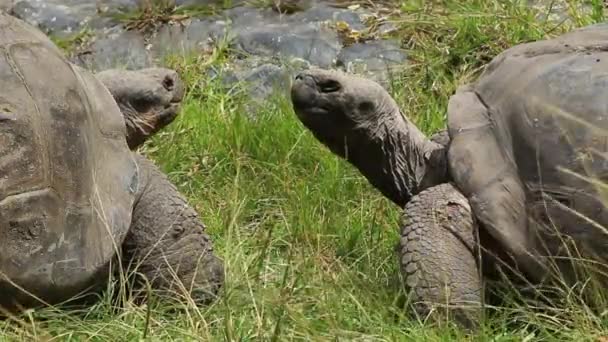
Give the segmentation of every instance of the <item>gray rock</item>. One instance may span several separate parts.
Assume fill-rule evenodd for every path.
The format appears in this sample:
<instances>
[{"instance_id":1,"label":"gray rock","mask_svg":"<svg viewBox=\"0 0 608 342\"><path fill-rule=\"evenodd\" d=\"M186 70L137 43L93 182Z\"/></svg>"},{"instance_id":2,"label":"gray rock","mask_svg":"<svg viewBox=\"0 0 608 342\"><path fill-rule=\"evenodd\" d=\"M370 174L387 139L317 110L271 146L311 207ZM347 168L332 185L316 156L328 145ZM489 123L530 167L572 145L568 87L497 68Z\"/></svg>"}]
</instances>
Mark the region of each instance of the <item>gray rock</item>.
<instances>
[{"instance_id":1,"label":"gray rock","mask_svg":"<svg viewBox=\"0 0 608 342\"><path fill-rule=\"evenodd\" d=\"M276 95L284 97L288 95L288 91L290 84L289 74L282 68L274 64L266 64L253 69L249 72L242 76L245 78L239 82L240 85L248 97L248 101L245 102L245 111L250 120L255 120L262 109L268 104L271 97Z\"/></svg>"},{"instance_id":2,"label":"gray rock","mask_svg":"<svg viewBox=\"0 0 608 342\"><path fill-rule=\"evenodd\" d=\"M336 33L318 24L275 24L267 25L237 32L234 47L248 54L263 56L273 56L286 59L299 58L307 60L312 64L321 67L329 67L333 64L341 46L338 37Z\"/></svg>"},{"instance_id":3,"label":"gray rock","mask_svg":"<svg viewBox=\"0 0 608 342\"><path fill-rule=\"evenodd\" d=\"M76 63L92 70L99 71L115 67L134 69L160 64L162 58L170 54L186 55L209 50L220 40L228 38L237 58L231 69L227 69L222 73L225 84L231 86L237 83L250 84L254 87L246 87L252 98L263 101L272 91L271 84L278 82L283 86L292 73L284 64L300 60L298 68L307 68L311 66L326 68L340 67L355 72L380 75L377 79L385 79L390 68L407 60L405 53L399 50L397 44L382 41L357 44L342 49L342 43L337 33L325 22L345 21L354 30L364 30L363 14L368 14L367 10L361 9L354 10L330 7L324 0L304 0L316 5L292 14L281 14L269 7L256 7L245 4L224 10L218 15L207 18L193 18L178 24L165 25L145 36L135 31L125 31L111 15L135 10L141 6L141 0L0 0L8 3L16 2L12 9L15 15L39 27L48 34L59 35L72 35L85 27L92 29L94 37L85 53L73 58ZM224 0L174 0L177 6L207 6L224 5ZM384 23L380 30L391 31L395 27ZM232 4L244 3L244 0L237 0Z\"/></svg>"},{"instance_id":4,"label":"gray rock","mask_svg":"<svg viewBox=\"0 0 608 342\"><path fill-rule=\"evenodd\" d=\"M290 70L291 76L295 76L299 71L304 70L311 68L311 63L306 60L299 58L293 58L290 62L289 60L288 69Z\"/></svg>"},{"instance_id":5,"label":"gray rock","mask_svg":"<svg viewBox=\"0 0 608 342\"><path fill-rule=\"evenodd\" d=\"M316 0L271 0L273 10L279 13L286 14L292 14L298 12L307 10L318 4Z\"/></svg>"},{"instance_id":6,"label":"gray rock","mask_svg":"<svg viewBox=\"0 0 608 342\"><path fill-rule=\"evenodd\" d=\"M102 15L97 11L104 13L104 9L110 8L114 11L120 8L127 10L132 10L137 4L137 0L12 0L13 4L10 10L11 14L39 28L48 35L53 35L61 37L67 37L76 33L87 27L95 30L102 29L114 26L118 24L113 18Z\"/></svg>"},{"instance_id":7,"label":"gray rock","mask_svg":"<svg viewBox=\"0 0 608 342\"><path fill-rule=\"evenodd\" d=\"M213 67L207 71L211 79L217 79L225 90L232 93L240 93L248 97L248 112L253 115L272 95L287 96L289 92L289 88L291 79L295 74L296 70L287 65L279 65L261 59L251 58L251 59L236 61L227 66L218 69Z\"/></svg>"},{"instance_id":8,"label":"gray rock","mask_svg":"<svg viewBox=\"0 0 608 342\"><path fill-rule=\"evenodd\" d=\"M358 13L348 9L335 8L324 4L319 4L306 11L297 13L291 16L289 20L295 22L303 22L307 23L320 22L324 22L328 21L332 22L343 21L349 24L352 29L359 30L365 29L365 26L361 16L364 12Z\"/></svg>"},{"instance_id":9,"label":"gray rock","mask_svg":"<svg viewBox=\"0 0 608 342\"><path fill-rule=\"evenodd\" d=\"M266 100L270 96L278 91L282 92L284 96L289 86L289 74L285 69L273 64L265 64L246 72L241 79L250 90L249 94L252 99L259 102Z\"/></svg>"},{"instance_id":10,"label":"gray rock","mask_svg":"<svg viewBox=\"0 0 608 342\"><path fill-rule=\"evenodd\" d=\"M71 3L68 1L60 1L22 0L15 3L11 11L13 15L33 25L38 27L44 32L49 35L66 36L79 31L95 14L95 6L94 2L89 4L77 3Z\"/></svg>"},{"instance_id":11,"label":"gray rock","mask_svg":"<svg viewBox=\"0 0 608 342\"><path fill-rule=\"evenodd\" d=\"M102 38L95 39L89 48L90 54L75 58L76 63L91 70L100 71L116 67L128 69L137 69L147 67L153 65L151 55L147 48L143 37L137 31L124 31L120 29L115 29L115 32Z\"/></svg>"},{"instance_id":12,"label":"gray rock","mask_svg":"<svg viewBox=\"0 0 608 342\"><path fill-rule=\"evenodd\" d=\"M242 6L226 10L220 15L223 17L230 23L231 30L236 31L240 31L250 29L256 27L262 27L268 24L274 24L279 22L280 16L269 8L259 8L248 6Z\"/></svg>"},{"instance_id":13,"label":"gray rock","mask_svg":"<svg viewBox=\"0 0 608 342\"><path fill-rule=\"evenodd\" d=\"M378 41L373 41L365 43L357 43L342 49L337 58L337 66L354 73L363 74L372 78L381 83L385 83L389 78L394 69L404 65L407 59L407 55L399 46L398 42L390 40L382 40Z\"/></svg>"},{"instance_id":14,"label":"gray rock","mask_svg":"<svg viewBox=\"0 0 608 342\"><path fill-rule=\"evenodd\" d=\"M200 6L220 6L224 5L225 1L223 0L175 0L175 4L178 6L195 6L193 7ZM231 5L233 6L240 5L246 2L244 1L246 0L231 0Z\"/></svg>"},{"instance_id":15,"label":"gray rock","mask_svg":"<svg viewBox=\"0 0 608 342\"><path fill-rule=\"evenodd\" d=\"M203 51L212 48L216 42L221 40L225 37L227 24L223 21L194 19L184 27L180 25L167 25L161 28L151 40L151 48L155 57L162 57L171 54L187 55L195 51Z\"/></svg>"},{"instance_id":16,"label":"gray rock","mask_svg":"<svg viewBox=\"0 0 608 342\"><path fill-rule=\"evenodd\" d=\"M571 6L575 6L577 12L584 14L588 14L591 12L592 8L590 4L583 1L576 1L572 2L549 0L527 0L527 5L539 11L536 19L544 21L546 20L556 22L571 21L572 18L569 12Z\"/></svg>"},{"instance_id":17,"label":"gray rock","mask_svg":"<svg viewBox=\"0 0 608 342\"><path fill-rule=\"evenodd\" d=\"M88 0L81 0L84 1L91 2L95 2L100 11L104 13L132 12L133 11L139 9L142 2L142 0L98 0L94 1Z\"/></svg>"}]
</instances>

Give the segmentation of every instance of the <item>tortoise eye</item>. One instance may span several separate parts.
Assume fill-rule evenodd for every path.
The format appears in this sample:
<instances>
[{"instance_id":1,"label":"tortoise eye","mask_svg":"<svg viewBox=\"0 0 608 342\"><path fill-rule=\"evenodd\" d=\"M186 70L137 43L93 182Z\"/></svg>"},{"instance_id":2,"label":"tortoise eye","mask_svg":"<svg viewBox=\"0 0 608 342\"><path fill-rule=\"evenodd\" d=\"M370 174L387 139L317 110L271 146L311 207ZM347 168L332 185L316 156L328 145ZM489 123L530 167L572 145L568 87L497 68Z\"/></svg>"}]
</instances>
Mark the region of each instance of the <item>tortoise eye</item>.
<instances>
[{"instance_id":1,"label":"tortoise eye","mask_svg":"<svg viewBox=\"0 0 608 342\"><path fill-rule=\"evenodd\" d=\"M341 87L340 83L334 80L326 80L324 81L319 83L320 90L325 93L329 93L338 91L342 88Z\"/></svg>"}]
</instances>

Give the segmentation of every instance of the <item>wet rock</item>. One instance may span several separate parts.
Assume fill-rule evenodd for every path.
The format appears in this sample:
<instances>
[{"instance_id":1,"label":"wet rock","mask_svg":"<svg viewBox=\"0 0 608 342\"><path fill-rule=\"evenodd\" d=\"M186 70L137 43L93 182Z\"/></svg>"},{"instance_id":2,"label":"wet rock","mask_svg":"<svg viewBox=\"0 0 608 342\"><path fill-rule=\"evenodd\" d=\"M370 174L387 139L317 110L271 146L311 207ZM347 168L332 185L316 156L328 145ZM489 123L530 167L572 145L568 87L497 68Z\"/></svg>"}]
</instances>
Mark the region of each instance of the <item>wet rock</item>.
<instances>
[{"instance_id":1,"label":"wet rock","mask_svg":"<svg viewBox=\"0 0 608 342\"><path fill-rule=\"evenodd\" d=\"M280 16L269 8L259 8L248 6L242 6L229 9L224 11L220 16L226 19L230 24L231 31L242 31L257 27L262 27L267 24L274 24L279 22Z\"/></svg>"},{"instance_id":2,"label":"wet rock","mask_svg":"<svg viewBox=\"0 0 608 342\"><path fill-rule=\"evenodd\" d=\"M291 16L290 21L297 21L306 23L321 22L330 22L345 21L353 30L361 30L365 29L364 22L362 16L365 12L357 12L347 9L336 8L323 4L319 4L306 11L297 13Z\"/></svg>"},{"instance_id":3,"label":"wet rock","mask_svg":"<svg viewBox=\"0 0 608 342\"><path fill-rule=\"evenodd\" d=\"M298 58L295 58L290 61L289 60L288 68L291 74L294 78L296 74L303 70L305 70L311 68L311 63L306 60Z\"/></svg>"},{"instance_id":4,"label":"wet rock","mask_svg":"<svg viewBox=\"0 0 608 342\"><path fill-rule=\"evenodd\" d=\"M36 0L14 0L9 12L13 15L39 28L47 34L62 37L68 37L80 31L85 28L96 30L111 27L118 24L114 18L104 15L104 8L109 7L114 9L123 8L132 10L133 6L137 6L137 0Z\"/></svg>"},{"instance_id":5,"label":"wet rock","mask_svg":"<svg viewBox=\"0 0 608 342\"><path fill-rule=\"evenodd\" d=\"M395 42L375 41L350 45L344 48L343 32L328 23L345 22L350 30L365 30L365 17L371 13L364 8L350 9L331 7L326 0L272 0L272 6L258 7L246 4L246 0L233 0L232 7L210 17L192 18L175 23L162 25L154 32L125 31L112 14L131 12L141 7L141 0L0 0L0 4L16 2L12 9L15 15L41 28L48 34L75 34L85 27L92 30L93 39L89 41L85 51L80 51L72 61L96 72L115 67L133 69L162 64L162 58L171 55L186 55L207 52L225 38L231 46L231 67L221 72L226 85L244 84L252 99L263 101L269 95L277 82L283 87L293 74L289 66L295 60L299 70L312 66L324 68L342 68L348 71L366 74L380 80L385 79L391 68L406 62L406 55ZM225 5L224 0L173 0L177 6L210 6ZM380 33L392 32L396 26L383 22L379 29ZM296 6L296 10L285 10L285 6Z\"/></svg>"},{"instance_id":6,"label":"wet rock","mask_svg":"<svg viewBox=\"0 0 608 342\"><path fill-rule=\"evenodd\" d=\"M236 33L234 46L246 54L262 56L274 56L285 59L298 58L307 60L314 65L321 67L329 67L333 64L341 46L337 34L321 25L320 24L272 24L241 31Z\"/></svg>"},{"instance_id":7,"label":"wet rock","mask_svg":"<svg viewBox=\"0 0 608 342\"><path fill-rule=\"evenodd\" d=\"M277 91L283 91L289 87L289 75L286 70L274 64L265 64L246 72L241 75L240 80L247 89L249 89L249 95L251 99L260 103L262 102Z\"/></svg>"},{"instance_id":8,"label":"wet rock","mask_svg":"<svg viewBox=\"0 0 608 342\"><path fill-rule=\"evenodd\" d=\"M96 0L96 5L100 12L105 13L120 13L131 12L140 8L143 0ZM81 0L84 1L93 2L90 0Z\"/></svg>"},{"instance_id":9,"label":"wet rock","mask_svg":"<svg viewBox=\"0 0 608 342\"><path fill-rule=\"evenodd\" d=\"M175 4L178 6L191 6L195 7L200 6L223 6L225 2L224 0L175 0ZM232 6L236 6L245 3L245 0L232 0L231 3Z\"/></svg>"},{"instance_id":10,"label":"wet rock","mask_svg":"<svg viewBox=\"0 0 608 342\"><path fill-rule=\"evenodd\" d=\"M78 31L96 14L94 2L88 4L84 3L65 1L55 3L51 1L33 0L23 0L15 3L11 11L13 15L39 28L48 35L66 36Z\"/></svg>"},{"instance_id":11,"label":"wet rock","mask_svg":"<svg viewBox=\"0 0 608 342\"><path fill-rule=\"evenodd\" d=\"M395 71L394 69L403 65L407 59L407 55L399 46L398 42L390 40L381 40L379 41L372 41L364 43L357 43L344 48L340 52L337 58L337 66L351 72L365 75L383 83L389 80L391 73Z\"/></svg>"},{"instance_id":12,"label":"wet rock","mask_svg":"<svg viewBox=\"0 0 608 342\"><path fill-rule=\"evenodd\" d=\"M225 37L227 24L224 21L195 19L185 26L177 25L167 25L161 28L150 41L152 51L156 57L163 57L172 54L187 55L196 51L205 51L210 49L219 41Z\"/></svg>"},{"instance_id":13,"label":"wet rock","mask_svg":"<svg viewBox=\"0 0 608 342\"><path fill-rule=\"evenodd\" d=\"M527 0L527 4L538 11L537 19L544 21L546 20L556 22L562 22L572 20L571 14L569 13L571 6L575 6L576 12L583 14L588 14L592 11L591 5L582 1L578 2L568 2L564 0Z\"/></svg>"},{"instance_id":14,"label":"wet rock","mask_svg":"<svg viewBox=\"0 0 608 342\"><path fill-rule=\"evenodd\" d=\"M129 69L135 69L147 67L153 65L151 55L147 48L144 38L137 31L124 31L121 29L115 29L113 33L96 38L88 48L89 53L75 58L74 61L78 64L88 69L95 71L100 71L112 68L119 67Z\"/></svg>"},{"instance_id":15,"label":"wet rock","mask_svg":"<svg viewBox=\"0 0 608 342\"><path fill-rule=\"evenodd\" d=\"M272 6L273 10L279 13L290 14L307 10L311 8L315 3L313 0L272 0Z\"/></svg>"},{"instance_id":16,"label":"wet rock","mask_svg":"<svg viewBox=\"0 0 608 342\"><path fill-rule=\"evenodd\" d=\"M289 92L291 79L301 67L295 67L290 64L277 65L276 63L261 59L254 58L246 60L236 61L219 69L215 68L208 70L208 74L211 79L219 80L225 90L230 93L238 93L248 97L248 112L253 115L272 95L288 96ZM296 60L293 64L300 64ZM306 61L300 62L306 64Z\"/></svg>"}]
</instances>

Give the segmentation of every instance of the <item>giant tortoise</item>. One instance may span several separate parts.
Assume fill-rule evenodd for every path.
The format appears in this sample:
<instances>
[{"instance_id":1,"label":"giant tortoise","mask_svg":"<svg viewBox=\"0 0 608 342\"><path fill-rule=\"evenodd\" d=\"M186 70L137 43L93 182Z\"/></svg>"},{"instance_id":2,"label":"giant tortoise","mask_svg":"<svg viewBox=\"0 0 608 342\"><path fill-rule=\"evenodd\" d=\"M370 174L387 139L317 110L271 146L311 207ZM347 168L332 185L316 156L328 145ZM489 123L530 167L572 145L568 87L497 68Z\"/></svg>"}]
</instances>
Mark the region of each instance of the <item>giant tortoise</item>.
<instances>
[{"instance_id":1,"label":"giant tortoise","mask_svg":"<svg viewBox=\"0 0 608 342\"><path fill-rule=\"evenodd\" d=\"M608 256L608 218L606 182L608 178L608 64L608 25L583 28L551 39L517 45L501 53L488 64L476 82L460 87L449 101L447 112L447 136L429 139L401 112L393 98L378 83L341 72L313 69L299 73L293 82L291 96L296 116L315 137L332 151L352 164L384 195L404 209L400 243L401 270L414 298L427 305L416 306L419 313L428 313L431 304L453 304L456 318L464 324L476 323L481 312L483 279L491 274L517 278L522 287L539 287L552 279L571 285L580 280L574 259L586 259L602 265ZM472 303L470 310L461 309Z\"/></svg>"},{"instance_id":2,"label":"giant tortoise","mask_svg":"<svg viewBox=\"0 0 608 342\"><path fill-rule=\"evenodd\" d=\"M0 84L0 211L0 306L3 312L64 302L82 293L95 293L107 284L112 271L128 268L140 276L135 283L142 285L146 281L159 293L180 293L191 296L197 303L206 303L215 297L223 282L223 261L214 255L212 244L196 212L168 179L151 161L133 151L150 135L173 120L183 95L183 88L176 74L167 69L153 68L137 71L109 70L96 75L67 61L59 49L41 32L22 21L0 12Z\"/></svg>"}]
</instances>

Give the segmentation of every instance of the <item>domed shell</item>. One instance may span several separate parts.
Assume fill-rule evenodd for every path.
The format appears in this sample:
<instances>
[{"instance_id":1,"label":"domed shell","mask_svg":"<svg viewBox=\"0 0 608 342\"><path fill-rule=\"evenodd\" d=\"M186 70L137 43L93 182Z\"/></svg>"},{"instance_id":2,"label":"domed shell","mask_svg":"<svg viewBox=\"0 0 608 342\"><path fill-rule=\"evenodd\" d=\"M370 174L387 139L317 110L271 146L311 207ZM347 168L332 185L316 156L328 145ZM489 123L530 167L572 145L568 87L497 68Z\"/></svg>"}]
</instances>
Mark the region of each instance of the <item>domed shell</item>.
<instances>
[{"instance_id":1,"label":"domed shell","mask_svg":"<svg viewBox=\"0 0 608 342\"><path fill-rule=\"evenodd\" d=\"M473 88L488 110L494 134L504 152L516 166L519 175L526 188L529 212L537 214L544 220L550 221L549 227L569 234L579 241L598 246L595 251L607 257L606 248L608 240L597 228L608 225L608 204L604 185L608 180L608 84L608 25L598 25L572 31L552 39L517 45L503 52L490 63Z\"/></svg>"},{"instance_id":2,"label":"domed shell","mask_svg":"<svg viewBox=\"0 0 608 342\"><path fill-rule=\"evenodd\" d=\"M599 26L576 30L552 39L518 45L505 51L490 64L475 86L475 91L489 109L497 136L503 147L512 146L521 177L531 182L547 185L566 185L576 189L586 189L590 192L595 192L595 185L573 173L588 177L606 178L608 165L605 155L608 151L608 98L606 94L608 90L608 26Z\"/></svg>"},{"instance_id":3,"label":"domed shell","mask_svg":"<svg viewBox=\"0 0 608 342\"><path fill-rule=\"evenodd\" d=\"M58 48L37 29L7 14L0 13L0 136L0 270L0 305L10 308L9 298L19 299L24 306L30 302L10 284L15 283L35 295L54 302L67 299L97 281L96 277L108 277L104 272L120 245L130 225L137 179L137 168L133 157L127 146L125 137L126 131L122 116L110 93L92 74L69 63Z\"/></svg>"}]
</instances>

